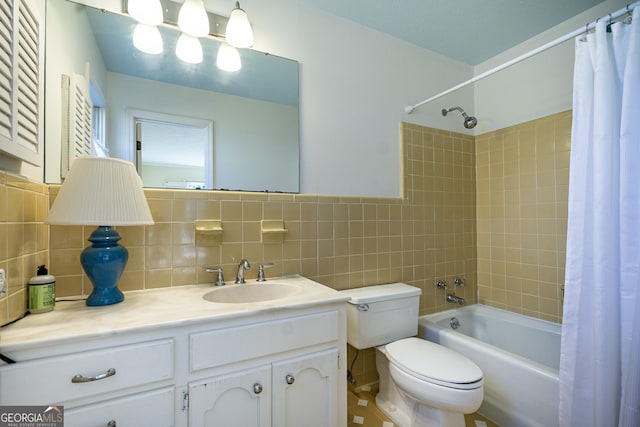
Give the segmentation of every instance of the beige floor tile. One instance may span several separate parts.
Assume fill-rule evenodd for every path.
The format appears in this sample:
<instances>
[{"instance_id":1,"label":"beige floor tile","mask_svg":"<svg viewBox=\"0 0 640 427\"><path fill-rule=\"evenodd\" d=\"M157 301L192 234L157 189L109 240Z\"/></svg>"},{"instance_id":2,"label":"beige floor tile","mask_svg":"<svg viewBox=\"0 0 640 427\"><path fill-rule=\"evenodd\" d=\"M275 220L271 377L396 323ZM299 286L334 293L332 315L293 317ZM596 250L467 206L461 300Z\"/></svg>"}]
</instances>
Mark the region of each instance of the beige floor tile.
<instances>
[{"instance_id":1,"label":"beige floor tile","mask_svg":"<svg viewBox=\"0 0 640 427\"><path fill-rule=\"evenodd\" d=\"M371 390L358 388L348 393L348 427L398 427L393 423L379 410L375 404L375 397L377 390L374 386ZM479 414L475 413L465 415L465 423L466 427L485 427L501 427Z\"/></svg>"}]
</instances>

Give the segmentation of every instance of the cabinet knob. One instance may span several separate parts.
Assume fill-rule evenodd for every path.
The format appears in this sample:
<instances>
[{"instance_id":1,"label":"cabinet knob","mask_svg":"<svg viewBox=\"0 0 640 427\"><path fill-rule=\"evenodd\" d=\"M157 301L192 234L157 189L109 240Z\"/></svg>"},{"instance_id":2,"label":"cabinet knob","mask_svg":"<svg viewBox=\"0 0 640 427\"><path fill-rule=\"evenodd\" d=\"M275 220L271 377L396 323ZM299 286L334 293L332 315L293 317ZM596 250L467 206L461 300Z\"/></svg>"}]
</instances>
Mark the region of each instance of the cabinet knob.
<instances>
[{"instance_id":1,"label":"cabinet knob","mask_svg":"<svg viewBox=\"0 0 640 427\"><path fill-rule=\"evenodd\" d=\"M114 420L112 420L107 423L107 427L116 427L116 421Z\"/></svg>"},{"instance_id":2,"label":"cabinet knob","mask_svg":"<svg viewBox=\"0 0 640 427\"><path fill-rule=\"evenodd\" d=\"M259 383L255 383L253 387L253 390L255 394L260 394L263 390L263 386Z\"/></svg>"},{"instance_id":3,"label":"cabinet knob","mask_svg":"<svg viewBox=\"0 0 640 427\"><path fill-rule=\"evenodd\" d=\"M295 381L295 379L293 375L289 374L287 374L285 378L286 379L286 383L290 385L294 383Z\"/></svg>"}]
</instances>

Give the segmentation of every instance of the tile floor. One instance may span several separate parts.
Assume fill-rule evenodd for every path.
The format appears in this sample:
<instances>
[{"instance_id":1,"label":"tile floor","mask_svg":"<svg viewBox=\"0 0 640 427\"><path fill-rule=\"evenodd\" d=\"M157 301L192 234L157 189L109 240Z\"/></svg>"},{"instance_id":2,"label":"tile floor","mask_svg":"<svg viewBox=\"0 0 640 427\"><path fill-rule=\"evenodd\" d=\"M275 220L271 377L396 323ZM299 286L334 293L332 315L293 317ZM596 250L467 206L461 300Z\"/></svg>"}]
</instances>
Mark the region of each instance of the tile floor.
<instances>
[{"instance_id":1,"label":"tile floor","mask_svg":"<svg viewBox=\"0 0 640 427\"><path fill-rule=\"evenodd\" d=\"M363 386L348 392L348 427L398 427L393 423L375 406L375 395L377 391L374 386L374 388ZM466 427L500 427L477 413L465 415L465 419Z\"/></svg>"}]
</instances>

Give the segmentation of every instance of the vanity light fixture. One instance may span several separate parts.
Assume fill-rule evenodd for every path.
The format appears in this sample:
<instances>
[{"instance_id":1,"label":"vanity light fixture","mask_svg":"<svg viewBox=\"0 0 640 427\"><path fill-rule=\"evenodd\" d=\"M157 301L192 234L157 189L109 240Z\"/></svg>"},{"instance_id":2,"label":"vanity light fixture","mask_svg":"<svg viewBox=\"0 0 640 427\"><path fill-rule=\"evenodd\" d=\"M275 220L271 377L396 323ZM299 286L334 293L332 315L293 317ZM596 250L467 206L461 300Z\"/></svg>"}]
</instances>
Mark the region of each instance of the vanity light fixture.
<instances>
[{"instance_id":1,"label":"vanity light fixture","mask_svg":"<svg viewBox=\"0 0 640 427\"><path fill-rule=\"evenodd\" d=\"M186 62L194 64L202 62L204 57L202 46L197 38L209 35L221 42L217 55L216 64L222 70L232 72L242 69L240 54L236 48L247 48L252 46L254 42L253 30L244 10L240 8L240 3L236 2L229 18L206 11L203 0L184 0L183 4L170 0L128 0L127 7L122 10L133 17L140 4L147 5L154 3L160 4L160 20L166 24L177 25L183 32L176 45L176 56ZM162 53L162 37L156 27L152 38L151 29L142 27L134 29L134 46L147 53Z\"/></svg>"},{"instance_id":2,"label":"vanity light fixture","mask_svg":"<svg viewBox=\"0 0 640 427\"><path fill-rule=\"evenodd\" d=\"M202 37L208 35L210 31L208 15L203 3L202 0L185 0L184 4L181 6L178 17L178 25L182 32L195 37Z\"/></svg>"},{"instance_id":3,"label":"vanity light fixture","mask_svg":"<svg viewBox=\"0 0 640 427\"><path fill-rule=\"evenodd\" d=\"M163 52L163 42L162 37L157 27L138 23L134 29L133 36L133 43L136 48L141 51L150 54L159 54Z\"/></svg>"},{"instance_id":4,"label":"vanity light fixture","mask_svg":"<svg viewBox=\"0 0 640 427\"><path fill-rule=\"evenodd\" d=\"M241 59L238 50L234 47L225 42L221 42L218 52L216 62L217 67L222 70L232 72L239 71L241 68Z\"/></svg>"},{"instance_id":5,"label":"vanity light fixture","mask_svg":"<svg viewBox=\"0 0 640 427\"><path fill-rule=\"evenodd\" d=\"M160 0L128 0L127 8L130 15L139 22L147 25L156 26L163 22L163 12Z\"/></svg>"},{"instance_id":6,"label":"vanity light fixture","mask_svg":"<svg viewBox=\"0 0 640 427\"><path fill-rule=\"evenodd\" d=\"M235 7L232 11L226 27L226 41L232 46L239 48L247 48L252 46L254 42L254 37L252 28L245 11L240 8L239 2L236 2Z\"/></svg>"},{"instance_id":7,"label":"vanity light fixture","mask_svg":"<svg viewBox=\"0 0 640 427\"><path fill-rule=\"evenodd\" d=\"M182 33L179 38L176 45L176 56L183 61L192 64L197 64L202 62L203 58L203 50L199 39L185 33Z\"/></svg>"},{"instance_id":8,"label":"vanity light fixture","mask_svg":"<svg viewBox=\"0 0 640 427\"><path fill-rule=\"evenodd\" d=\"M142 182L131 162L113 158L85 156L75 159L50 210L46 223L54 225L66 225L97 226L88 239L93 244L84 249L80 256L81 265L93 285L93 290L86 300L87 306L101 306L119 303L124 300L124 295L118 288L118 282L128 260L128 250L117 243L121 238L114 226L135 226L150 225L154 224L142 187Z\"/></svg>"}]
</instances>

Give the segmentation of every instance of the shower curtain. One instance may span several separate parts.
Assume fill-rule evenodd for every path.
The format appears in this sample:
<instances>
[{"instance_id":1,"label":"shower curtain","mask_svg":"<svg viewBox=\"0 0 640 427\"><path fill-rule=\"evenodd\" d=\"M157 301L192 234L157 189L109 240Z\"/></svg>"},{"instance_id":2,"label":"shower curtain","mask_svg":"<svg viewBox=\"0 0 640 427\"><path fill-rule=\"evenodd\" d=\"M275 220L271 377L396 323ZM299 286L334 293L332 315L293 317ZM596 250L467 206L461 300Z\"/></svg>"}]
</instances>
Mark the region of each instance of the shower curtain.
<instances>
[{"instance_id":1,"label":"shower curtain","mask_svg":"<svg viewBox=\"0 0 640 427\"><path fill-rule=\"evenodd\" d=\"M560 370L560 425L587 427L636 426L640 425L640 254L640 8L635 8L631 24L619 22L608 27L606 18L597 21L595 32L576 41L574 79L573 115L570 171L565 289Z\"/></svg>"}]
</instances>

